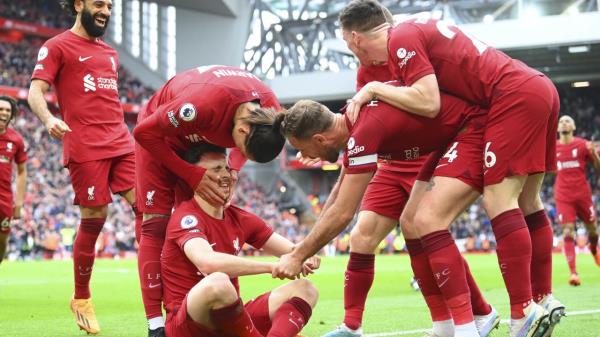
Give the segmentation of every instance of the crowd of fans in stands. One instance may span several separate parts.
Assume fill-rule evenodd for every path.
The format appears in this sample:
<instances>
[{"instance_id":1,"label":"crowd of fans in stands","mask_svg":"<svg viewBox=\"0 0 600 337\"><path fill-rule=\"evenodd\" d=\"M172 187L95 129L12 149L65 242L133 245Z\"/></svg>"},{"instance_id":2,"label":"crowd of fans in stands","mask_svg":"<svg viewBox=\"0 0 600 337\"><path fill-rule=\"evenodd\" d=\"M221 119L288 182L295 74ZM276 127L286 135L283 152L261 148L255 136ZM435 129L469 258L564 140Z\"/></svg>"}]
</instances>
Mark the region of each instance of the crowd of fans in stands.
<instances>
[{"instance_id":1,"label":"crowd of fans in stands","mask_svg":"<svg viewBox=\"0 0 600 337\"><path fill-rule=\"evenodd\" d=\"M35 21L36 24L47 27L54 28L62 28L71 26L73 21L73 16L69 13L61 8L58 0L21 0L17 1L11 0L0 0L0 17L27 22Z\"/></svg>"}]
</instances>

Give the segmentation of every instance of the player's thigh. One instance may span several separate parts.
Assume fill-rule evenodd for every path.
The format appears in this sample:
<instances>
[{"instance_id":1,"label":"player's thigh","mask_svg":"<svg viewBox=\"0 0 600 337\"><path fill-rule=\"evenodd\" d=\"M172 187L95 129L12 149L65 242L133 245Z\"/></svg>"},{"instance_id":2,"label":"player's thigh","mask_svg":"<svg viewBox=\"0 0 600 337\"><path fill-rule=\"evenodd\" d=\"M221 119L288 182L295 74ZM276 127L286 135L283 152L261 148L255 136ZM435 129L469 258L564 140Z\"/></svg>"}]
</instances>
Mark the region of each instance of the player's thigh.
<instances>
[{"instance_id":1,"label":"player's thigh","mask_svg":"<svg viewBox=\"0 0 600 337\"><path fill-rule=\"evenodd\" d=\"M376 249L379 244L397 224L397 219L392 218L381 215L372 211L360 211L357 222L350 234L350 251L355 253L368 254L372 254Z\"/></svg>"},{"instance_id":2,"label":"player's thigh","mask_svg":"<svg viewBox=\"0 0 600 337\"><path fill-rule=\"evenodd\" d=\"M504 178L514 176L523 176L546 171L549 160L553 157L551 152L556 150L550 147L554 142L548 139L550 132L555 139L556 124L552 125L557 118L556 109L556 90L550 81L542 76L537 76L526 81L518 91L513 91L500 94L492 103L488 115L484 139L484 185L494 185L502 182Z\"/></svg>"},{"instance_id":3,"label":"player's thigh","mask_svg":"<svg viewBox=\"0 0 600 337\"><path fill-rule=\"evenodd\" d=\"M136 203L139 210L146 214L170 214L174 204L175 185L176 185L178 178L165 167L146 150L136 143L135 153L136 171Z\"/></svg>"},{"instance_id":4,"label":"player's thigh","mask_svg":"<svg viewBox=\"0 0 600 337\"><path fill-rule=\"evenodd\" d=\"M577 212L575 205L575 201L573 200L568 201L564 200L556 200L557 222L562 226L569 224L574 224L576 220Z\"/></svg>"},{"instance_id":5,"label":"player's thigh","mask_svg":"<svg viewBox=\"0 0 600 337\"><path fill-rule=\"evenodd\" d=\"M478 191L474 190L471 186L456 178L442 177L433 177L429 183L424 194L419 203L414 219L414 224L420 237L435 231L447 229L455 218L480 195Z\"/></svg>"},{"instance_id":6,"label":"player's thigh","mask_svg":"<svg viewBox=\"0 0 600 337\"><path fill-rule=\"evenodd\" d=\"M109 186L109 178L111 163L112 159L102 159L100 160L90 161L81 163L69 162L68 168L74 192L75 193L74 204L84 207L96 207L108 204L112 202L112 198Z\"/></svg>"},{"instance_id":7,"label":"player's thigh","mask_svg":"<svg viewBox=\"0 0 600 337\"><path fill-rule=\"evenodd\" d=\"M402 233L406 239L415 239L419 238L418 232L414 224L414 217L417 211L417 208L424 194L429 183L430 177L428 177L426 181L416 180L411 190L410 196L400 217L399 223L400 223Z\"/></svg>"},{"instance_id":8,"label":"player's thigh","mask_svg":"<svg viewBox=\"0 0 600 337\"><path fill-rule=\"evenodd\" d=\"M109 179L110 189L113 194L120 194L124 196L127 196L131 199L127 199L130 204L134 201L134 197L132 191L135 185L135 157L134 152L117 157L112 158Z\"/></svg>"},{"instance_id":9,"label":"player's thigh","mask_svg":"<svg viewBox=\"0 0 600 337\"><path fill-rule=\"evenodd\" d=\"M545 173L540 173L527 176L521 192L518 199L519 208L520 208L525 216L529 215L540 210L544 208L541 198L540 193L544 178Z\"/></svg>"},{"instance_id":10,"label":"player's thigh","mask_svg":"<svg viewBox=\"0 0 600 337\"><path fill-rule=\"evenodd\" d=\"M488 185L484 187L483 198L483 206L489 218L493 219L498 215L509 210L519 208L519 197L528 176L512 176L505 178L499 183L492 185Z\"/></svg>"}]
</instances>

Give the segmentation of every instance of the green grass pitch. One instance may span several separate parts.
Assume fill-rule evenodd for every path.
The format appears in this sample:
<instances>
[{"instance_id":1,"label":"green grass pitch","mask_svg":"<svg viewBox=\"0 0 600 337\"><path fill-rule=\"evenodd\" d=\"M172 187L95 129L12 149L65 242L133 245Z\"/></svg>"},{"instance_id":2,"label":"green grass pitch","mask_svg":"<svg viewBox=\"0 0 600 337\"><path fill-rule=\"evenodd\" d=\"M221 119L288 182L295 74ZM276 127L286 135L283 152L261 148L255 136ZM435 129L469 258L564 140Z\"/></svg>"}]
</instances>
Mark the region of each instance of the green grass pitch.
<instances>
[{"instance_id":1,"label":"green grass pitch","mask_svg":"<svg viewBox=\"0 0 600 337\"><path fill-rule=\"evenodd\" d=\"M60 337L85 336L84 332L78 330L69 309L69 302L72 292L72 266L70 261L40 262L5 262L0 265L0 337ZM395 256L378 256L376 260L376 278L368 300L364 323L365 334L396 332L387 336L406 335L406 331L430 327L428 312L420 294L412 290L409 285L411 274L407 255ZM100 336L115 337L142 337L146 335L146 327L139 289L135 261L97 260L92 280L92 292L101 329ZM555 330L553 337L600 337L600 270L589 255L578 255L578 268L582 281L582 287L571 287L567 285L568 272L564 256L556 254L554 258L554 293L567 307L567 312L596 310L595 312L566 317ZM343 315L343 280L347 256L324 258L321 270L311 278L320 290L320 299L310 322L302 333L308 336L320 336L341 322ZM486 255L468 255L467 257L474 275L489 302L495 306L503 318L508 318L508 301L494 254ZM270 279L268 275L241 278L242 295L245 300L275 287L284 281ZM491 336L507 336L507 326L503 325ZM408 336L422 336L417 333Z\"/></svg>"}]
</instances>

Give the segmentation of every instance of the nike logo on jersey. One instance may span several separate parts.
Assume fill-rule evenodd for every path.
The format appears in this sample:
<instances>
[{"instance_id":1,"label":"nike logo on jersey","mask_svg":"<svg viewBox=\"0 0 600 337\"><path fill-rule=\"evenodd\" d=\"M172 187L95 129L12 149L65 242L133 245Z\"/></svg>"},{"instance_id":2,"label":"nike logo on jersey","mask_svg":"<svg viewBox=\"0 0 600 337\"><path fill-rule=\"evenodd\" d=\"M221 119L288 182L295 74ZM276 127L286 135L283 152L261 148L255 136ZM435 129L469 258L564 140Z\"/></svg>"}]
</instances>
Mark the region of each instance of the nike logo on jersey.
<instances>
[{"instance_id":1,"label":"nike logo on jersey","mask_svg":"<svg viewBox=\"0 0 600 337\"><path fill-rule=\"evenodd\" d=\"M148 287L151 288L156 288L161 286L161 285L160 283L156 284L149 283Z\"/></svg>"},{"instance_id":2,"label":"nike logo on jersey","mask_svg":"<svg viewBox=\"0 0 600 337\"><path fill-rule=\"evenodd\" d=\"M79 60L80 62L84 62L89 59L93 57L94 56L82 57L80 55Z\"/></svg>"}]
</instances>

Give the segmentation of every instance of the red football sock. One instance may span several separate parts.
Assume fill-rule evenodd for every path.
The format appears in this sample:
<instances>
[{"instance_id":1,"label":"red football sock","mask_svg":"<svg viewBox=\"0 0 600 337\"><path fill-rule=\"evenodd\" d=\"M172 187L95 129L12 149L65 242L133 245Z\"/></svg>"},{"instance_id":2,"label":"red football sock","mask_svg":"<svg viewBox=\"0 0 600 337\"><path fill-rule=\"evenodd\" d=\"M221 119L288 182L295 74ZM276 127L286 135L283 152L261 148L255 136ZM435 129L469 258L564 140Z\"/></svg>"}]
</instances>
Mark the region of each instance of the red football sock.
<instances>
[{"instance_id":1,"label":"red football sock","mask_svg":"<svg viewBox=\"0 0 600 337\"><path fill-rule=\"evenodd\" d=\"M304 300L298 297L294 297L282 304L276 312L272 320L272 327L266 337L293 337L297 335L307 323L311 316L312 312L311 306Z\"/></svg>"},{"instance_id":2,"label":"red football sock","mask_svg":"<svg viewBox=\"0 0 600 337\"><path fill-rule=\"evenodd\" d=\"M345 311L344 324L351 329L356 330L361 326L363 314L368 293L372 285L374 278L374 268L375 258L374 254L363 254L351 252L345 275L344 294L344 305Z\"/></svg>"},{"instance_id":3,"label":"red football sock","mask_svg":"<svg viewBox=\"0 0 600 337\"><path fill-rule=\"evenodd\" d=\"M497 246L497 256L504 281L509 296L511 307L511 318L518 319L524 317L524 313L523 309L531 302L532 296L530 270L532 254L531 241L525 220L520 209L512 209L500 214L491 220L493 230L496 238Z\"/></svg>"},{"instance_id":4,"label":"red football sock","mask_svg":"<svg viewBox=\"0 0 600 337\"><path fill-rule=\"evenodd\" d=\"M544 296L552 293L552 263L553 233L549 219L543 209L524 217L529 230L532 246L532 259L530 268L531 274L531 280L532 294L535 301L539 302Z\"/></svg>"},{"instance_id":5,"label":"red football sock","mask_svg":"<svg viewBox=\"0 0 600 337\"><path fill-rule=\"evenodd\" d=\"M218 330L229 336L244 337L264 337L255 327L248 313L245 309L239 297L234 303L226 307L218 309L213 309L210 313L211 318Z\"/></svg>"},{"instance_id":6,"label":"red football sock","mask_svg":"<svg viewBox=\"0 0 600 337\"><path fill-rule=\"evenodd\" d=\"M467 262L463 256L463 263L465 270L465 274L467 282L470 292L470 297L473 313L475 315L481 316L482 315L487 315L492 312L492 308L483 296L476 282L471 273L469 266Z\"/></svg>"},{"instance_id":7,"label":"red football sock","mask_svg":"<svg viewBox=\"0 0 600 337\"><path fill-rule=\"evenodd\" d=\"M576 261L575 242L573 237L569 236L565 237L564 238L564 251L568 264L571 274L576 274Z\"/></svg>"},{"instance_id":8,"label":"red football sock","mask_svg":"<svg viewBox=\"0 0 600 337\"><path fill-rule=\"evenodd\" d=\"M138 261L138 271L140 280L143 303L147 319L162 316L161 304L162 300L162 285L160 277L161 270L160 265L160 259L165 236L166 226L168 222L168 218L164 217L158 217L142 222L141 239L139 244Z\"/></svg>"},{"instance_id":9,"label":"red football sock","mask_svg":"<svg viewBox=\"0 0 600 337\"><path fill-rule=\"evenodd\" d=\"M455 325L461 325L472 322L474 318L470 301L470 295L465 273L462 257L449 231L447 230L441 230L423 236L421 241L424 249L428 256L430 266L438 286L451 313Z\"/></svg>"},{"instance_id":10,"label":"red football sock","mask_svg":"<svg viewBox=\"0 0 600 337\"><path fill-rule=\"evenodd\" d=\"M420 239L406 239L406 246L410 257L412 270L419 285L422 294L429 309L432 320L433 322L450 320L452 317L450 312L433 276L433 273L429 264L428 256L423 249Z\"/></svg>"},{"instance_id":11,"label":"red football sock","mask_svg":"<svg viewBox=\"0 0 600 337\"><path fill-rule=\"evenodd\" d=\"M596 233L589 233L588 236L590 252L594 255L596 255L597 251L598 239L598 234Z\"/></svg>"},{"instance_id":12,"label":"red football sock","mask_svg":"<svg viewBox=\"0 0 600 337\"><path fill-rule=\"evenodd\" d=\"M81 219L81 223L76 235L73 250L74 271L75 285L75 291L74 298L79 299L87 299L91 297L89 285L95 258L95 244L105 222L105 218L90 218L88 219Z\"/></svg>"}]
</instances>

